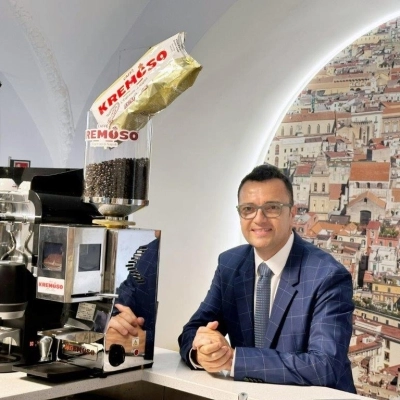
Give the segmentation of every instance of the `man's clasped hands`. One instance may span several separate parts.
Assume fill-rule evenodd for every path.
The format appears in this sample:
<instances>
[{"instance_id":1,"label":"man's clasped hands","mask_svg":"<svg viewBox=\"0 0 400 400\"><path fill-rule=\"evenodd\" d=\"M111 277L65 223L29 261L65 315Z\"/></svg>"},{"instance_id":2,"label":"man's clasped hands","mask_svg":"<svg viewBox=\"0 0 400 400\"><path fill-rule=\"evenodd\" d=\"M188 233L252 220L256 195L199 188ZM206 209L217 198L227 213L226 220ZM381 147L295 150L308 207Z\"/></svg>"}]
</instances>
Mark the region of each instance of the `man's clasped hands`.
<instances>
[{"instance_id":1,"label":"man's clasped hands","mask_svg":"<svg viewBox=\"0 0 400 400\"><path fill-rule=\"evenodd\" d=\"M219 372L225 370L230 372L231 369L234 351L224 336L217 330L218 326L218 321L208 322L207 326L198 328L196 335L193 341L192 350L192 358L194 362L198 364L208 372Z\"/></svg>"}]
</instances>

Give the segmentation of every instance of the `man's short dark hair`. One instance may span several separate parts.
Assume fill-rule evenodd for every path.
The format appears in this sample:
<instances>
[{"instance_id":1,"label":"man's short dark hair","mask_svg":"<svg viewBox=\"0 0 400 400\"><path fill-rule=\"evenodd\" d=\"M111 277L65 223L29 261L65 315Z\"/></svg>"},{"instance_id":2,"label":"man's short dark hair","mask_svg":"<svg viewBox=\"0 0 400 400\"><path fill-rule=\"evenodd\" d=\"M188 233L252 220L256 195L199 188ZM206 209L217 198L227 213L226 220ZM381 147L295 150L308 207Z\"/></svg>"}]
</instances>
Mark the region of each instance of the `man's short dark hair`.
<instances>
[{"instance_id":1,"label":"man's short dark hair","mask_svg":"<svg viewBox=\"0 0 400 400\"><path fill-rule=\"evenodd\" d=\"M293 188L291 183L288 177L276 167L272 165L268 164L264 164L256 167L247 175L243 178L239 186L238 191L238 198L243 185L249 181L255 181L260 182L267 181L273 179L279 179L284 183L288 193L290 203L292 204L294 203L293 194Z\"/></svg>"}]
</instances>

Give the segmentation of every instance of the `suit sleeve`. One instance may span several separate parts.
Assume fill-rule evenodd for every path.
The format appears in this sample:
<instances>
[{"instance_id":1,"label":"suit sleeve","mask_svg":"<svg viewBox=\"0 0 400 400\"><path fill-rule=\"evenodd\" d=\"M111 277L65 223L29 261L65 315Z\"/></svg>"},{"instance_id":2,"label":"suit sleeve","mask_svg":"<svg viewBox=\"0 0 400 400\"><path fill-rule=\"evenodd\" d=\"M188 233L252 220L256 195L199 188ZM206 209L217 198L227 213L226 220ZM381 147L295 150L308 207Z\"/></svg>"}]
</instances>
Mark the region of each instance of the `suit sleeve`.
<instances>
[{"instance_id":1,"label":"suit sleeve","mask_svg":"<svg viewBox=\"0 0 400 400\"><path fill-rule=\"evenodd\" d=\"M225 336L226 332L221 316L221 306L222 302L221 289L220 267L218 267L216 271L209 290L204 300L189 321L183 328L182 332L178 339L180 350L180 355L187 365L192 369L195 369L189 359L189 353L192 347L192 344L198 328L202 326L206 326L208 322L215 321L219 322L218 330Z\"/></svg>"},{"instance_id":2,"label":"suit sleeve","mask_svg":"<svg viewBox=\"0 0 400 400\"><path fill-rule=\"evenodd\" d=\"M348 347L352 332L352 315L354 308L352 300L352 282L350 274L343 268L325 266L322 268L330 268L330 272L325 277L317 290L313 305L309 312L310 324L309 333L304 336L310 336L303 352L290 352L280 351L270 348L237 347L234 369L234 380L246 380L279 384L312 385L332 387L336 388L341 387L340 381L348 379L343 375L349 372ZM281 340L297 340L294 336L289 336ZM354 391L353 387L349 384L348 391ZM290 325L290 318L285 323ZM310 292L316 288L310 287Z\"/></svg>"}]
</instances>

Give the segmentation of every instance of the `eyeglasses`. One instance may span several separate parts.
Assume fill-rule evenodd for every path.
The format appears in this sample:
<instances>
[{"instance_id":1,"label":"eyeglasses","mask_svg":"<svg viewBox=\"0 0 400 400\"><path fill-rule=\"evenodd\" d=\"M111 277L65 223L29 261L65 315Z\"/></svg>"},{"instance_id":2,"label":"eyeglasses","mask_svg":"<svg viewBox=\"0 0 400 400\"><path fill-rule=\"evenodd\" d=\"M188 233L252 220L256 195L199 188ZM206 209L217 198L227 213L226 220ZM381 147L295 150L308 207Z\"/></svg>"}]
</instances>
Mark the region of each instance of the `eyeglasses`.
<instances>
[{"instance_id":1,"label":"eyeglasses","mask_svg":"<svg viewBox=\"0 0 400 400\"><path fill-rule=\"evenodd\" d=\"M259 209L260 209L265 217L270 218L276 218L280 216L284 206L291 208L293 205L289 203L267 202L260 206L256 206L255 204L243 204L236 207L241 218L246 219L251 219L255 218Z\"/></svg>"}]
</instances>

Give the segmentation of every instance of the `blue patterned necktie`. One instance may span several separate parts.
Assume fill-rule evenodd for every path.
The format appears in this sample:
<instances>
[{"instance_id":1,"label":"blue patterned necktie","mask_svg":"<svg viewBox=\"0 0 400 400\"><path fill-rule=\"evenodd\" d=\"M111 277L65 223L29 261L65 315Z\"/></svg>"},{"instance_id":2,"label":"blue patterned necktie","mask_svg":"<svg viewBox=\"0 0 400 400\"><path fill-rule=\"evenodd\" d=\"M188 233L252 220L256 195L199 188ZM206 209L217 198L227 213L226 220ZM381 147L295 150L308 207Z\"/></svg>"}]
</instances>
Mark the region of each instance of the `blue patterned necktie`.
<instances>
[{"instance_id":1,"label":"blue patterned necktie","mask_svg":"<svg viewBox=\"0 0 400 400\"><path fill-rule=\"evenodd\" d=\"M269 319L270 304L271 288L271 278L272 272L265 263L261 263L258 268L259 279L258 280L256 290L256 301L254 321L254 326L255 346L260 348L264 347L264 341Z\"/></svg>"}]
</instances>

